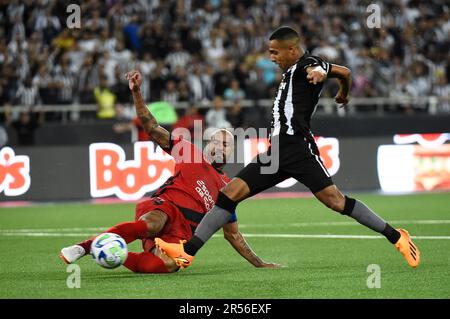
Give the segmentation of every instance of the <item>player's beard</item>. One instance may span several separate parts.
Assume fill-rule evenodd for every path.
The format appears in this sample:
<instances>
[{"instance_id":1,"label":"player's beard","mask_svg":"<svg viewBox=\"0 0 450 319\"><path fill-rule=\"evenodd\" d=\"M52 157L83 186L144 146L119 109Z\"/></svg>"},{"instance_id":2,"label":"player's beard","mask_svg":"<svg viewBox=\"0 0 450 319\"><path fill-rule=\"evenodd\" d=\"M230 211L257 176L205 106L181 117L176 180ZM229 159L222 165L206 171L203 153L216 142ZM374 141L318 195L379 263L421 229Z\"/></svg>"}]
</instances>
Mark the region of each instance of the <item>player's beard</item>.
<instances>
[{"instance_id":1,"label":"player's beard","mask_svg":"<svg viewBox=\"0 0 450 319\"><path fill-rule=\"evenodd\" d=\"M217 153L213 152L210 154L211 158L211 164L215 167L221 168L222 167L226 164L226 155L222 152L215 154Z\"/></svg>"}]
</instances>

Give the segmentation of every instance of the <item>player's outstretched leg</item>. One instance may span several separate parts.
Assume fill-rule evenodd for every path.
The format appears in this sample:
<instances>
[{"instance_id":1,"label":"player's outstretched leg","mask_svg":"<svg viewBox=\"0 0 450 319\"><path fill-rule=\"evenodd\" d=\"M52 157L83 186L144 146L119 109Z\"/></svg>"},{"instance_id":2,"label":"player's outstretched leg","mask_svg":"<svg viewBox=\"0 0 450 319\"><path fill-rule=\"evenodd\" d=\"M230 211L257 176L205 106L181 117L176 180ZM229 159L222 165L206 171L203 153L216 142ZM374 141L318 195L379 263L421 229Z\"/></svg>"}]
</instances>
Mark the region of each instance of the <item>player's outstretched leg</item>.
<instances>
[{"instance_id":1,"label":"player's outstretched leg","mask_svg":"<svg viewBox=\"0 0 450 319\"><path fill-rule=\"evenodd\" d=\"M190 240L186 242L182 241L179 243L168 243L159 238L155 238L155 245L159 248L168 256L174 259L179 267L185 268L191 265L197 252L215 232L229 221L238 203L249 196L250 191L246 183L242 179L235 178L219 193L218 198L213 208L203 218Z\"/></svg>"},{"instance_id":2,"label":"player's outstretched leg","mask_svg":"<svg viewBox=\"0 0 450 319\"><path fill-rule=\"evenodd\" d=\"M335 185L331 185L320 191L314 194L317 198L327 206L335 211L339 212L344 215L347 215L357 221L361 224L383 235L399 250L410 266L414 268L418 266L420 262L420 253L418 248L412 241L407 231L400 229L395 229L359 200L345 196L339 191Z\"/></svg>"},{"instance_id":3,"label":"player's outstretched leg","mask_svg":"<svg viewBox=\"0 0 450 319\"><path fill-rule=\"evenodd\" d=\"M136 273L169 273L176 272L179 268L174 260L163 254L159 249L154 249L155 253L149 252L143 252L139 253L129 252L126 260L124 266L130 270Z\"/></svg>"},{"instance_id":4,"label":"player's outstretched leg","mask_svg":"<svg viewBox=\"0 0 450 319\"><path fill-rule=\"evenodd\" d=\"M164 226L167 220L167 215L161 211L155 210L143 215L139 220L132 222L123 222L108 229L104 232L117 234L123 238L127 244L135 240L149 237L153 237L158 233L159 233ZM91 245L96 236L94 236L75 245L63 248L60 253L60 258L67 264L73 263L86 255L90 253Z\"/></svg>"},{"instance_id":5,"label":"player's outstretched leg","mask_svg":"<svg viewBox=\"0 0 450 319\"><path fill-rule=\"evenodd\" d=\"M117 234L123 238L127 244L137 239L143 238L147 235L148 229L147 224L144 220L140 220L135 222L127 222L121 223L110 228L105 231L107 233L113 233ZM73 263L81 258L86 255L90 253L91 245L93 241L97 236L94 236L75 245L70 246L62 249L60 254L60 258L67 264Z\"/></svg>"}]
</instances>

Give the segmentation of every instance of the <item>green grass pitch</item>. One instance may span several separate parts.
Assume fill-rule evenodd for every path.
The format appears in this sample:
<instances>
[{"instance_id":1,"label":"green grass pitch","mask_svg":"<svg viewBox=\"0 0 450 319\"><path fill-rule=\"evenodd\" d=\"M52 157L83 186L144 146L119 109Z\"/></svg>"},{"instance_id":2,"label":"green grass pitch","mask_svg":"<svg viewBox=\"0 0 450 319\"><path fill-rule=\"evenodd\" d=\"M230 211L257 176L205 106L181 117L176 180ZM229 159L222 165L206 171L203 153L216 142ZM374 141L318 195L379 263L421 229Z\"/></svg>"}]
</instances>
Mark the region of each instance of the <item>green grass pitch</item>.
<instances>
[{"instance_id":1,"label":"green grass pitch","mask_svg":"<svg viewBox=\"0 0 450 319\"><path fill-rule=\"evenodd\" d=\"M338 238L310 237L305 235L378 235L348 218L330 211L313 198L253 200L244 201L238 208L238 217L243 234L254 234L246 239L262 259L285 264L283 269L256 269L241 258L221 236L213 237L198 254L192 267L174 274L154 275L133 274L123 267L113 270L102 269L88 256L79 261L81 272L81 288L67 288L66 280L70 274L58 256L60 249L112 225L134 219L134 204L101 205L79 204L60 204L13 208L0 208L0 298L229 298L450 298L450 193L437 193L402 196L360 195L354 194L395 226L405 228L414 236L420 236L415 241L422 253L422 263L418 269L410 269L401 256L385 238ZM366 270L371 263L380 266L381 288L368 288L367 281L371 273ZM140 242L135 242L129 246L131 251L140 251ZM422 236L435 236L431 240Z\"/></svg>"}]
</instances>

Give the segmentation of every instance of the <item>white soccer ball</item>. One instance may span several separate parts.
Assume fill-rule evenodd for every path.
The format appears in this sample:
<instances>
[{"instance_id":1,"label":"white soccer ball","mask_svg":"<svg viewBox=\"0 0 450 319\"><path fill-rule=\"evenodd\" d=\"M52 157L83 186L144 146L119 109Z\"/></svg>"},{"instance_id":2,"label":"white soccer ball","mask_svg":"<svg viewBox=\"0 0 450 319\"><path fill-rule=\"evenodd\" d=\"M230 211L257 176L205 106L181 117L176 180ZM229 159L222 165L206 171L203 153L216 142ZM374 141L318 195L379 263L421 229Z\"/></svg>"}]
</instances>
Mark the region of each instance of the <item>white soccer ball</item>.
<instances>
[{"instance_id":1,"label":"white soccer ball","mask_svg":"<svg viewBox=\"0 0 450 319\"><path fill-rule=\"evenodd\" d=\"M91 245L91 254L94 260L101 266L105 268L112 269L123 265L126 260L128 253L127 245L124 239L120 236L116 234L112 233L104 233L97 236Z\"/></svg>"}]
</instances>

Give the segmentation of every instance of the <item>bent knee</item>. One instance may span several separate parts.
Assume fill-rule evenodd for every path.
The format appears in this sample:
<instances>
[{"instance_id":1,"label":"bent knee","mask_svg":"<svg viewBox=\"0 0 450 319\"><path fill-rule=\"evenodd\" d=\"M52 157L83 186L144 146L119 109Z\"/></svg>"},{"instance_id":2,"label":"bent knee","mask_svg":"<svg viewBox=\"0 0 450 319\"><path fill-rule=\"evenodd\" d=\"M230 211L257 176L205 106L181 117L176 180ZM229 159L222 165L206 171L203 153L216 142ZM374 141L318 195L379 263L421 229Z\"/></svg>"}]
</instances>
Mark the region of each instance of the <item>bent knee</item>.
<instances>
[{"instance_id":1,"label":"bent knee","mask_svg":"<svg viewBox=\"0 0 450 319\"><path fill-rule=\"evenodd\" d=\"M147 237L153 237L155 236L163 229L168 218L166 214L165 213L161 211L156 210L148 213L144 215L139 219L142 220L147 223Z\"/></svg>"},{"instance_id":2,"label":"bent knee","mask_svg":"<svg viewBox=\"0 0 450 319\"><path fill-rule=\"evenodd\" d=\"M220 190L224 195L225 195L231 200L235 202L239 202L247 198L250 194L250 190L246 182L243 180L237 177L236 176L233 180Z\"/></svg>"}]
</instances>

